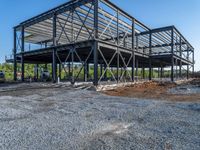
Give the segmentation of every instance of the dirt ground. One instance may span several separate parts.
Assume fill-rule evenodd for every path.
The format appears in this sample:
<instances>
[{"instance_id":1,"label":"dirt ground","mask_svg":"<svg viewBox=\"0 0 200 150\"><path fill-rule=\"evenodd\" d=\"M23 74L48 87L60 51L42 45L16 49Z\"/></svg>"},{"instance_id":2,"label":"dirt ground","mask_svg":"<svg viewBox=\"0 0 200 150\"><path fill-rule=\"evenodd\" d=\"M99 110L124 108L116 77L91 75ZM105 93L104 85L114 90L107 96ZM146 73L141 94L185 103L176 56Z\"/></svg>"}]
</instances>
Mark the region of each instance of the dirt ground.
<instances>
[{"instance_id":1,"label":"dirt ground","mask_svg":"<svg viewBox=\"0 0 200 150\"><path fill-rule=\"evenodd\" d=\"M136 98L140 98L145 99L143 98L149 99L177 101L183 102L192 101L196 101L200 102L200 92L184 94L188 91L186 90L190 90L193 88L189 89L190 88L186 87L190 85L196 88L200 88L200 79L194 79L189 81L178 84L170 82L158 82L154 81L137 84L132 85L127 87L120 87L113 90L105 91L102 93L112 96L119 96ZM178 93L172 93L171 94L170 89L173 89L174 87L174 89L179 88L180 92Z\"/></svg>"}]
</instances>

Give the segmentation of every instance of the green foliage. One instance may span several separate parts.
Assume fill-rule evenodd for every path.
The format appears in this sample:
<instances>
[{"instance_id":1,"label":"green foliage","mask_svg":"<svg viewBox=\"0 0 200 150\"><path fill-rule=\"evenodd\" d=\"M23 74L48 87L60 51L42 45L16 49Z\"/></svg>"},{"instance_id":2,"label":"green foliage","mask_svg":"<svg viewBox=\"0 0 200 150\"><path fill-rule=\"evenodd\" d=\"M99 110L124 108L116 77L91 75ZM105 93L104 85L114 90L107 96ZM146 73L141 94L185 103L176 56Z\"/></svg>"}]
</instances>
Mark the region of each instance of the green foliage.
<instances>
[{"instance_id":1,"label":"green foliage","mask_svg":"<svg viewBox=\"0 0 200 150\"><path fill-rule=\"evenodd\" d=\"M5 63L1 64L0 65L0 70L4 71L5 73L6 81L13 80L13 74L14 70L13 68L13 64ZM28 77L34 78L34 64L25 64L25 78L30 78ZM76 65L78 64L74 65L74 77L76 77L80 71L80 74L78 78L79 79L83 79L84 77L84 69L83 67L81 71L81 65ZM69 79L71 75L69 73L68 68L67 66L64 70L62 67L61 74L61 79ZM39 77L41 71L46 68L49 72L51 75L52 73L51 64L45 65L41 64L40 66L39 64L39 71L38 69ZM90 65L89 70L89 80L91 80L93 79L94 67L93 65ZM152 78L158 78L158 72L157 70L153 70L152 73ZM165 70L163 74L163 77L170 77L170 70ZM106 74L108 79L112 79L113 78L111 72L111 71L107 70ZM138 77L139 79L142 78L143 72L142 74L142 69L138 69ZM150 70L146 69L144 74L146 79L147 78L149 77L149 71ZM20 73L21 73L21 64L17 64L17 72ZM117 77L117 68L113 69L112 70L113 75L116 77ZM130 73L128 74L127 72L126 74L126 78L129 78L129 75L130 74L131 76L131 70L128 70L126 71ZM120 69L119 69L119 77L124 71ZM100 66L98 69L98 76L100 79ZM57 69L57 74L59 74L59 69ZM135 77L136 75L136 70L135 72ZM103 71L104 73L104 68Z\"/></svg>"}]
</instances>

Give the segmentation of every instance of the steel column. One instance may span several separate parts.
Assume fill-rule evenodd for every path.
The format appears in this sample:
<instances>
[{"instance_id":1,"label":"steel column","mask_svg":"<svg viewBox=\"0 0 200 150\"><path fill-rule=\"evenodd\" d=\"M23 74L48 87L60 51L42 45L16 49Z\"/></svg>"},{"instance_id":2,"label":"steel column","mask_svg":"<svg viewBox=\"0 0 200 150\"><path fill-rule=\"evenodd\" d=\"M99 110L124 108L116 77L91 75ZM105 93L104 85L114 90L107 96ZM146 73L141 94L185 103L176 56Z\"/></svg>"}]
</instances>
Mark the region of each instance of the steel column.
<instances>
[{"instance_id":1,"label":"steel column","mask_svg":"<svg viewBox=\"0 0 200 150\"><path fill-rule=\"evenodd\" d=\"M178 75L178 60L176 58L176 77L175 75L176 79L177 81Z\"/></svg>"},{"instance_id":2,"label":"steel column","mask_svg":"<svg viewBox=\"0 0 200 150\"><path fill-rule=\"evenodd\" d=\"M56 58L56 48L54 48L52 54L52 79L53 83L55 83L57 78L57 74L56 67L57 69ZM57 45L56 36L56 24L57 16L58 15L54 14L53 19L53 46L56 46Z\"/></svg>"},{"instance_id":3,"label":"steel column","mask_svg":"<svg viewBox=\"0 0 200 150\"><path fill-rule=\"evenodd\" d=\"M174 30L172 27L171 32L171 80L173 83L174 79Z\"/></svg>"},{"instance_id":4,"label":"steel column","mask_svg":"<svg viewBox=\"0 0 200 150\"><path fill-rule=\"evenodd\" d=\"M104 72L105 70L104 76L104 80L107 79L107 73L106 64L104 64Z\"/></svg>"},{"instance_id":5,"label":"steel column","mask_svg":"<svg viewBox=\"0 0 200 150\"><path fill-rule=\"evenodd\" d=\"M150 30L149 39L149 80L152 80L152 63L151 65L152 61L151 59L152 47L152 33Z\"/></svg>"},{"instance_id":6,"label":"steel column","mask_svg":"<svg viewBox=\"0 0 200 150\"><path fill-rule=\"evenodd\" d=\"M36 74L36 78L37 82L39 78L39 68L38 70L39 66L40 65L36 64L36 69L37 67Z\"/></svg>"},{"instance_id":7,"label":"steel column","mask_svg":"<svg viewBox=\"0 0 200 150\"><path fill-rule=\"evenodd\" d=\"M163 76L163 66L161 64L161 72L160 77L162 80Z\"/></svg>"},{"instance_id":8,"label":"steel column","mask_svg":"<svg viewBox=\"0 0 200 150\"><path fill-rule=\"evenodd\" d=\"M142 67L142 78L145 79L145 69L146 68Z\"/></svg>"},{"instance_id":9,"label":"steel column","mask_svg":"<svg viewBox=\"0 0 200 150\"><path fill-rule=\"evenodd\" d=\"M89 79L90 67L89 63L87 63L87 81Z\"/></svg>"},{"instance_id":10,"label":"steel column","mask_svg":"<svg viewBox=\"0 0 200 150\"><path fill-rule=\"evenodd\" d=\"M135 19L133 19L132 22L132 58L133 56L132 61L132 75L131 73L132 77L132 80L134 83L135 79Z\"/></svg>"},{"instance_id":11,"label":"steel column","mask_svg":"<svg viewBox=\"0 0 200 150\"><path fill-rule=\"evenodd\" d=\"M117 82L119 82L119 12L117 9Z\"/></svg>"},{"instance_id":12,"label":"steel column","mask_svg":"<svg viewBox=\"0 0 200 150\"><path fill-rule=\"evenodd\" d=\"M100 76L102 76L103 72L103 64L100 64Z\"/></svg>"},{"instance_id":13,"label":"steel column","mask_svg":"<svg viewBox=\"0 0 200 150\"><path fill-rule=\"evenodd\" d=\"M182 78L182 60L180 60L179 69L179 78ZM179 40L180 44L179 46L181 47L179 47L180 55L181 59L182 57L182 38L180 36L180 42Z\"/></svg>"},{"instance_id":14,"label":"steel column","mask_svg":"<svg viewBox=\"0 0 200 150\"><path fill-rule=\"evenodd\" d=\"M72 48L71 53L71 59L72 61L71 66L72 64L71 69L71 83L74 84L75 83L74 72L74 50L76 49Z\"/></svg>"},{"instance_id":15,"label":"steel column","mask_svg":"<svg viewBox=\"0 0 200 150\"><path fill-rule=\"evenodd\" d=\"M94 85L97 86L98 84L98 48L99 50L98 46L98 42L96 41L98 38L98 6L99 8L98 0L94 0L93 5L94 3L94 41L95 39L94 44L94 49L93 47L94 55Z\"/></svg>"},{"instance_id":16,"label":"steel column","mask_svg":"<svg viewBox=\"0 0 200 150\"><path fill-rule=\"evenodd\" d=\"M138 66L139 62L138 64L138 59L136 59L136 78L138 82Z\"/></svg>"},{"instance_id":17,"label":"steel column","mask_svg":"<svg viewBox=\"0 0 200 150\"><path fill-rule=\"evenodd\" d=\"M62 68L61 67L62 65L63 64L59 63L59 77L61 80Z\"/></svg>"},{"instance_id":18,"label":"steel column","mask_svg":"<svg viewBox=\"0 0 200 150\"><path fill-rule=\"evenodd\" d=\"M189 79L189 65L187 63L187 79ZM187 60L189 60L189 47L187 45Z\"/></svg>"},{"instance_id":19,"label":"steel column","mask_svg":"<svg viewBox=\"0 0 200 150\"><path fill-rule=\"evenodd\" d=\"M68 78L70 78L71 74L71 64L72 63L68 62ZM67 78L67 75L66 76Z\"/></svg>"},{"instance_id":20,"label":"steel column","mask_svg":"<svg viewBox=\"0 0 200 150\"><path fill-rule=\"evenodd\" d=\"M84 63L84 82L87 82L88 75L88 71L87 67L88 67L87 63Z\"/></svg>"},{"instance_id":21,"label":"steel column","mask_svg":"<svg viewBox=\"0 0 200 150\"><path fill-rule=\"evenodd\" d=\"M21 81L24 82L24 26L21 26Z\"/></svg>"},{"instance_id":22,"label":"steel column","mask_svg":"<svg viewBox=\"0 0 200 150\"><path fill-rule=\"evenodd\" d=\"M14 63L13 65L14 69L14 75L13 73L14 81L18 80L17 79L17 60L16 55L17 51L16 53L17 49L17 45L15 44L17 44L16 39L17 41L16 37L17 38L16 28L14 28L14 43L13 47L14 45L13 49Z\"/></svg>"},{"instance_id":23,"label":"steel column","mask_svg":"<svg viewBox=\"0 0 200 150\"><path fill-rule=\"evenodd\" d=\"M192 73L194 79L194 66L195 62L194 57L194 50L193 48L192 55L192 61L193 65L192 66Z\"/></svg>"}]
</instances>

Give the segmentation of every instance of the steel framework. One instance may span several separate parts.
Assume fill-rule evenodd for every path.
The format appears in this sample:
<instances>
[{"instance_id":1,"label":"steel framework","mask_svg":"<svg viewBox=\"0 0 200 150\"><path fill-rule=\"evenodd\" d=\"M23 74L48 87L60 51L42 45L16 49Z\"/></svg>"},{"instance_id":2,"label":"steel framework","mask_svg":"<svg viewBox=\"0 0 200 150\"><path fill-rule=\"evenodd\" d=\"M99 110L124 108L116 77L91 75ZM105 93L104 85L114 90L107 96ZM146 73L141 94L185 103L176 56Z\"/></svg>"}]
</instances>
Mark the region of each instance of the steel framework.
<instances>
[{"instance_id":1,"label":"steel framework","mask_svg":"<svg viewBox=\"0 0 200 150\"><path fill-rule=\"evenodd\" d=\"M95 86L106 80L111 80L116 83L137 80L139 68L141 68L142 78L145 78L145 72L148 68L148 79L152 80L153 69L157 68L160 79L164 77L164 68L171 68L171 82L182 77L184 69L189 79L190 68L194 73L194 49L191 45L177 29L173 26L164 27L156 29L151 29L109 1L107 0L72 0L66 3L23 22L14 28L14 42L13 57L12 61L14 65L14 80L17 80L17 63L21 64L22 81L24 81L24 63L41 64L52 64L52 79L54 83L57 79L57 67L59 63L59 75L62 68L68 75L71 82L74 83L80 80L80 75L83 70L84 74L83 81L87 81L89 76L89 67L93 68L93 75L92 79ZM79 64L79 71L74 71L75 64ZM110 79L106 76L110 73ZM11 59L6 60L11 62Z\"/></svg>"}]
</instances>

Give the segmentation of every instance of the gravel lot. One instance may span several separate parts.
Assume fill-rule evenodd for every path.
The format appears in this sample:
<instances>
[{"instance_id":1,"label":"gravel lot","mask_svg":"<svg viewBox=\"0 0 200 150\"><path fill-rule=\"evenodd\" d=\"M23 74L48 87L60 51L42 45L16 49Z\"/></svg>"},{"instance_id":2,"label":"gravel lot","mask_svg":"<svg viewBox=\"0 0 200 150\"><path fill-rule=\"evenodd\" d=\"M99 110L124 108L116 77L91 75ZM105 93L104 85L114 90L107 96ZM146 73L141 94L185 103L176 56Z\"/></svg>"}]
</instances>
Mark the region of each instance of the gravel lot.
<instances>
[{"instance_id":1,"label":"gravel lot","mask_svg":"<svg viewBox=\"0 0 200 150\"><path fill-rule=\"evenodd\" d=\"M175 149L179 150L181 149L200 150L200 103L196 102L174 102L131 98L121 97L112 97L90 90L78 88L73 88L69 86L59 86L47 84L33 83L35 84L24 84L5 86L0 87L0 149L4 150L55 150L59 149L74 150L111 150L152 149Z\"/></svg>"}]
</instances>

